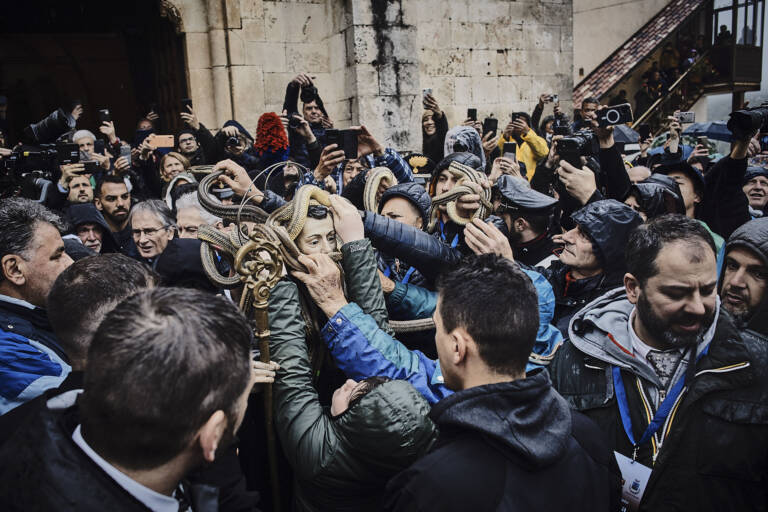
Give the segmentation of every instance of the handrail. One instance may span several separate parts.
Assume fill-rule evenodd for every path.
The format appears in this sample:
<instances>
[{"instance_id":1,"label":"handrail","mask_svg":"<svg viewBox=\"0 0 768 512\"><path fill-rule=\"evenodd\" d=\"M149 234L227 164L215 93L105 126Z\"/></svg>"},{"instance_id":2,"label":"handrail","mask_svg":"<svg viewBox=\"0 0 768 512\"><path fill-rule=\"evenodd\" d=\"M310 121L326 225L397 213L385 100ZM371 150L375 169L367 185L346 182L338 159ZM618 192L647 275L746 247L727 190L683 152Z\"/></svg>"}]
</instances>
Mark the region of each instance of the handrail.
<instances>
[{"instance_id":1,"label":"handrail","mask_svg":"<svg viewBox=\"0 0 768 512\"><path fill-rule=\"evenodd\" d=\"M631 126L634 130L638 125L642 123L655 111L657 107L668 99L675 90L678 85L696 68L705 62L707 57L709 56L710 50L707 50L668 88L667 93L656 100L640 117L635 120Z\"/></svg>"}]
</instances>

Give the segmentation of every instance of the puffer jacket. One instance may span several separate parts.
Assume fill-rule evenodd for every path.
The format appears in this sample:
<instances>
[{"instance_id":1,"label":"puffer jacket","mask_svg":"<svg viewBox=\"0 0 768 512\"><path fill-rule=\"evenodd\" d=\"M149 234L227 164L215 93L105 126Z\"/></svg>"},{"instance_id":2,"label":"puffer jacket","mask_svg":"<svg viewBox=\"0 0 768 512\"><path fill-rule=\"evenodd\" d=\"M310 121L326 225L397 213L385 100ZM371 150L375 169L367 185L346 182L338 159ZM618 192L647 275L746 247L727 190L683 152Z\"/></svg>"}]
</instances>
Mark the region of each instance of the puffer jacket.
<instances>
[{"instance_id":1,"label":"puffer jacket","mask_svg":"<svg viewBox=\"0 0 768 512\"><path fill-rule=\"evenodd\" d=\"M384 490L387 480L427 453L437 435L434 425L428 417L429 405L408 382L392 380L377 387L344 413L333 418L324 410L312 385L311 371L305 343L304 321L301 314L297 287L292 283L283 280L272 291L269 301L270 344L273 360L281 365L274 383L275 425L285 453L295 473L294 511L345 511L378 510L386 496Z\"/></svg>"},{"instance_id":2,"label":"puffer jacket","mask_svg":"<svg viewBox=\"0 0 768 512\"><path fill-rule=\"evenodd\" d=\"M637 462L652 468L652 472L640 505L640 512L660 512L685 510L708 511L735 510L768 510L768 340L748 333L740 334L727 312L718 306L714 323L698 347L699 358L695 363L693 378L688 382L664 428L665 436L654 463L653 446L648 442L637 449ZM596 299L576 315L571 322L568 342L558 353L549 368L554 388L576 409L596 422L613 449L629 458L633 457L633 447L624 430L616 396L614 368L617 368L624 385L634 438L639 439L649 423L649 406L652 414L658 404L660 381L648 363L634 356L628 325L633 305L626 299L624 289L620 288Z\"/></svg>"},{"instance_id":3,"label":"puffer jacket","mask_svg":"<svg viewBox=\"0 0 768 512\"><path fill-rule=\"evenodd\" d=\"M764 265L768 268L768 218L759 218L750 221L735 230L727 242L725 249L725 254L727 258L728 251L736 247L742 247L749 250L762 261ZM742 327L756 331L764 336L768 336L768 291L764 291L762 300L755 311ZM719 286L722 287L722 280Z\"/></svg>"},{"instance_id":4,"label":"puffer jacket","mask_svg":"<svg viewBox=\"0 0 768 512\"><path fill-rule=\"evenodd\" d=\"M473 387L457 392L434 406L430 415L440 428L440 435L434 450L390 482L387 489L392 494L386 510L403 511L504 511L565 510L618 511L621 482L619 470L612 452L602 439L599 429L580 413L570 410L566 401L552 389L547 373L540 370L519 380Z\"/></svg>"}]
</instances>

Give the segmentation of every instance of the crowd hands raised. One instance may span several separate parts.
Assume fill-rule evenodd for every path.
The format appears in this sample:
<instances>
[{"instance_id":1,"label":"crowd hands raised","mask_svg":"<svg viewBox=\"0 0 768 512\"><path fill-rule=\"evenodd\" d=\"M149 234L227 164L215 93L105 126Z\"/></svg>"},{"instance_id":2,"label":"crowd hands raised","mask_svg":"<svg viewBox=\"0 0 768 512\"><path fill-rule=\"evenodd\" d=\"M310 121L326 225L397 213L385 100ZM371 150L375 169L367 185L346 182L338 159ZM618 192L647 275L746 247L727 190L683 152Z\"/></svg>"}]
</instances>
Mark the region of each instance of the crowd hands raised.
<instances>
[{"instance_id":1,"label":"crowd hands raised","mask_svg":"<svg viewBox=\"0 0 768 512\"><path fill-rule=\"evenodd\" d=\"M475 108L453 129L431 90L424 90L421 152L406 152L387 146L364 125L336 130L310 75L300 74L288 84L282 112L261 115L255 138L234 119L212 135L186 100L180 117L187 127L170 137L158 131L155 111L139 121L131 143L119 139L112 119L104 119L95 133L67 124L69 141L78 145L79 161L55 166L40 202L18 197L0 202L0 474L5 483L0 498L3 510L251 510L271 508L282 499L284 510L526 510L575 508L579 510L745 510L766 507L768 424L767 306L768 258L768 169L759 166L765 120L736 132L728 155L712 162L704 143L683 159L680 121L672 116L663 152L650 154L650 138L631 156L614 139L614 127L600 121L604 106L589 97L570 121L553 94L542 94L533 111L479 121ZM241 226L202 207L198 182L210 172L221 173L208 198L222 205L252 204L270 215L299 208L309 186L329 193L313 196L292 239L300 254L270 293L268 311L270 362L255 362L252 327L236 306L240 289L222 290L210 278L200 253L203 244L214 250L219 274L235 275L233 260L223 247L197 238L204 226L228 234ZM279 448L278 474L268 472L262 393L269 384ZM0 164L12 175L11 150L2 150ZM76 122L82 105L59 115Z\"/></svg>"}]
</instances>

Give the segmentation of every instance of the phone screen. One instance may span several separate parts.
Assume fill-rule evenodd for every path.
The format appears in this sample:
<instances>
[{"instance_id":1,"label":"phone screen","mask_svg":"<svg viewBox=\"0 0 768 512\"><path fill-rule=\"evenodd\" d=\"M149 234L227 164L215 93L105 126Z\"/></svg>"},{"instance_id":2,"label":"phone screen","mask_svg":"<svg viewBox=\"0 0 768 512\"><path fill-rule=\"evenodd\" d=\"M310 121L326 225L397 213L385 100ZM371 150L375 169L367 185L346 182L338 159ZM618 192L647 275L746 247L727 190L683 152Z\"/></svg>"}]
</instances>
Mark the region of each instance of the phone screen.
<instances>
[{"instance_id":1,"label":"phone screen","mask_svg":"<svg viewBox=\"0 0 768 512\"><path fill-rule=\"evenodd\" d=\"M469 108L467 111L467 118L472 119L470 120L476 121L477 119L477 109L475 108Z\"/></svg>"}]
</instances>

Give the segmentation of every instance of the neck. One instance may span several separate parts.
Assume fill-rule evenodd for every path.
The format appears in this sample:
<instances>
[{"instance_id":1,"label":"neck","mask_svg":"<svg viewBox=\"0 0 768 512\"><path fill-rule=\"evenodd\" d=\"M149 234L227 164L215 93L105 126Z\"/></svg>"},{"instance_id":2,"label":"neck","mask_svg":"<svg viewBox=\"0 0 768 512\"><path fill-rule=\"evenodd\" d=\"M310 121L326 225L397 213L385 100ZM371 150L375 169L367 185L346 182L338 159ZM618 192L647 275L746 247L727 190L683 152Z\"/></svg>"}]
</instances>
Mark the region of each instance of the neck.
<instances>
[{"instance_id":1,"label":"neck","mask_svg":"<svg viewBox=\"0 0 768 512\"><path fill-rule=\"evenodd\" d=\"M686 217L693 219L695 219L695 204L693 204L688 207L686 207Z\"/></svg>"},{"instance_id":2,"label":"neck","mask_svg":"<svg viewBox=\"0 0 768 512\"><path fill-rule=\"evenodd\" d=\"M536 239L542 235L527 229L519 233L520 235L519 244L524 244Z\"/></svg>"},{"instance_id":3,"label":"neck","mask_svg":"<svg viewBox=\"0 0 768 512\"><path fill-rule=\"evenodd\" d=\"M7 280L3 280L0 284L0 294L9 297L25 301L38 307L42 307L28 299L27 297L22 294L18 287L11 285Z\"/></svg>"},{"instance_id":4,"label":"neck","mask_svg":"<svg viewBox=\"0 0 768 512\"><path fill-rule=\"evenodd\" d=\"M571 268L571 275L574 279L578 280L580 279L584 279L598 275L602 273L602 268L590 269L583 269Z\"/></svg>"},{"instance_id":5,"label":"neck","mask_svg":"<svg viewBox=\"0 0 768 512\"><path fill-rule=\"evenodd\" d=\"M133 480L154 491L167 496L172 496L179 483L186 473L186 465L182 463L185 454L181 454L168 462L155 468L140 470L129 469L113 461L106 459L108 463Z\"/></svg>"},{"instance_id":6,"label":"neck","mask_svg":"<svg viewBox=\"0 0 768 512\"><path fill-rule=\"evenodd\" d=\"M117 223L110 217L103 215L109 227L112 232L119 232L123 230L127 226L128 222L128 217L121 223Z\"/></svg>"},{"instance_id":7,"label":"neck","mask_svg":"<svg viewBox=\"0 0 768 512\"><path fill-rule=\"evenodd\" d=\"M517 374L508 374L496 372L487 368L481 372L473 372L467 376L462 384L462 389L467 389L480 386L515 381L525 378L525 373Z\"/></svg>"},{"instance_id":8,"label":"neck","mask_svg":"<svg viewBox=\"0 0 768 512\"><path fill-rule=\"evenodd\" d=\"M632 320L633 328L636 334L645 344L654 349L659 350L667 350L674 347L658 340L648 332L644 325L640 320L636 310Z\"/></svg>"}]
</instances>

